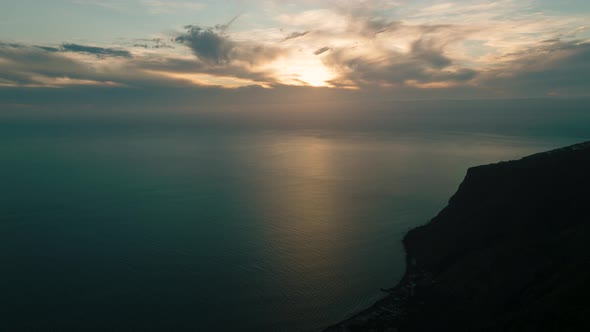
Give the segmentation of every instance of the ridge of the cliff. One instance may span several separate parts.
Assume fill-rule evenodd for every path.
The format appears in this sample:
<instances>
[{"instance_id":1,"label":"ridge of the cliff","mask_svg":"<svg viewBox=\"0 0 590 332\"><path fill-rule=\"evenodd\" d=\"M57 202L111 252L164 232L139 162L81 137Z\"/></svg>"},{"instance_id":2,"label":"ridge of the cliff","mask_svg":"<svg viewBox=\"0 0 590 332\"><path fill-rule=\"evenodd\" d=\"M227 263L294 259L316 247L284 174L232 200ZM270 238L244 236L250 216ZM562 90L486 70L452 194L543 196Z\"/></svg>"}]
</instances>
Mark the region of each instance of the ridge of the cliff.
<instances>
[{"instance_id":1,"label":"ridge of the cliff","mask_svg":"<svg viewBox=\"0 0 590 332\"><path fill-rule=\"evenodd\" d=\"M473 167L468 170L464 180L445 208L427 224L411 230L403 240L407 256L406 273L398 285L390 290L388 296L368 309L328 329L332 331L531 331L565 331L586 328L590 330L590 306L585 302L590 294L590 174L590 141L563 148L536 154L517 160Z\"/></svg>"}]
</instances>

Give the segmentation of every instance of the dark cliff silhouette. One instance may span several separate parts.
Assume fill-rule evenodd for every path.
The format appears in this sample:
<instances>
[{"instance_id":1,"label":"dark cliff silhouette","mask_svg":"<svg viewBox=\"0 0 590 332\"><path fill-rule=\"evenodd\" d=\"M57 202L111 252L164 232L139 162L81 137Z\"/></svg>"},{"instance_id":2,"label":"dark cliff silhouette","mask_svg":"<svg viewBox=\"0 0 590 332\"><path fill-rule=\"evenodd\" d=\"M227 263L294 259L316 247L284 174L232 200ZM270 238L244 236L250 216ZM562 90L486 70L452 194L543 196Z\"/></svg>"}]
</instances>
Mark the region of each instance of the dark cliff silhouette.
<instances>
[{"instance_id":1,"label":"dark cliff silhouette","mask_svg":"<svg viewBox=\"0 0 590 332\"><path fill-rule=\"evenodd\" d=\"M470 168L463 182L447 206L427 225L411 230L403 240L407 255L407 269L403 278L387 297L361 313L328 329L332 331L569 331L590 330L590 205L590 141L568 147L534 155L518 160Z\"/></svg>"}]
</instances>

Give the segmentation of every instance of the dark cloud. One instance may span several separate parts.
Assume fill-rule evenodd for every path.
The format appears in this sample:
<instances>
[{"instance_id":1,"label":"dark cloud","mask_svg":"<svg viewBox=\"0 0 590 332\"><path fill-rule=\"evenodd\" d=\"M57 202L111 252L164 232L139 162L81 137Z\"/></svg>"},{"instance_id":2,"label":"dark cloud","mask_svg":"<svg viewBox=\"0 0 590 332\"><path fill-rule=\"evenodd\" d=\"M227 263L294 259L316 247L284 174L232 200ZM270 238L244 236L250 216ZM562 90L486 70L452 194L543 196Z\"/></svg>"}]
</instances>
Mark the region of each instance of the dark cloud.
<instances>
[{"instance_id":1,"label":"dark cloud","mask_svg":"<svg viewBox=\"0 0 590 332\"><path fill-rule=\"evenodd\" d=\"M35 47L48 52L60 52L61 50L60 48L48 46L35 46Z\"/></svg>"},{"instance_id":2,"label":"dark cloud","mask_svg":"<svg viewBox=\"0 0 590 332\"><path fill-rule=\"evenodd\" d=\"M0 42L0 48L8 48L19 49L34 48L48 52L56 53L59 52L66 52L83 53L95 55L99 57L120 57L131 58L132 54L126 50L122 49L108 48L99 47L84 45L69 43L65 43L58 47L43 45L37 45L31 46L23 44L17 43L10 43Z\"/></svg>"},{"instance_id":3,"label":"dark cloud","mask_svg":"<svg viewBox=\"0 0 590 332\"><path fill-rule=\"evenodd\" d=\"M234 41L224 32L227 27L226 25L218 26L211 28L205 28L193 25L188 25L184 34L177 36L174 40L189 47L200 60L211 65L228 65L234 62L242 62L254 65L267 62L275 59L285 53L286 51L280 48L255 42L238 42Z\"/></svg>"},{"instance_id":4,"label":"dark cloud","mask_svg":"<svg viewBox=\"0 0 590 332\"><path fill-rule=\"evenodd\" d=\"M329 47L323 47L319 49L314 52L314 55L320 55L331 50L331 48Z\"/></svg>"},{"instance_id":5,"label":"dark cloud","mask_svg":"<svg viewBox=\"0 0 590 332\"><path fill-rule=\"evenodd\" d=\"M196 25L189 25L185 26L186 32L175 38L174 41L181 43L189 47L197 57L203 61L212 64L220 65L229 63L232 50L236 47L236 43L230 40L226 33L230 26L238 19L239 14L231 19L228 23L215 25L214 27L206 28Z\"/></svg>"},{"instance_id":6,"label":"dark cloud","mask_svg":"<svg viewBox=\"0 0 590 332\"><path fill-rule=\"evenodd\" d=\"M230 40L222 33L213 28L209 28L205 29L198 26L190 25L185 27L187 32L175 38L175 41L187 45L202 61L214 64L224 64L230 62L230 52L235 48L235 43Z\"/></svg>"},{"instance_id":7,"label":"dark cloud","mask_svg":"<svg viewBox=\"0 0 590 332\"><path fill-rule=\"evenodd\" d=\"M280 41L283 42L292 39L294 39L305 36L306 35L310 32L309 31L306 31L302 32L294 32L290 34Z\"/></svg>"},{"instance_id":8,"label":"dark cloud","mask_svg":"<svg viewBox=\"0 0 590 332\"><path fill-rule=\"evenodd\" d=\"M109 56L116 57L124 57L128 58L132 57L131 53L127 51L122 49L106 48L91 46L76 44L63 44L60 49L67 52L72 52L92 54L101 57Z\"/></svg>"}]
</instances>

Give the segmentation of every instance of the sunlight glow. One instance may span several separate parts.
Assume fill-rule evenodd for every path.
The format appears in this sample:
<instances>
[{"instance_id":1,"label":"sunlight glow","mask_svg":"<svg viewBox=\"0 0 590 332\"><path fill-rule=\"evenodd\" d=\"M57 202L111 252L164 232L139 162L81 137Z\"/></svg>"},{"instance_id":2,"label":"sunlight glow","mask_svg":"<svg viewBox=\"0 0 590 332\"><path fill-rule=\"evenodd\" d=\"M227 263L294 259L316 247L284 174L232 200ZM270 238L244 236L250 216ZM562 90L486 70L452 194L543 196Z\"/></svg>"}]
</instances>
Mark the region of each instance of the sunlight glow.
<instances>
[{"instance_id":1,"label":"sunlight glow","mask_svg":"<svg viewBox=\"0 0 590 332\"><path fill-rule=\"evenodd\" d=\"M273 63L272 69L280 81L285 84L300 85L319 87L331 87L332 85L329 81L335 78L335 76L330 69L325 66L321 61L306 61L303 59L296 59L283 62L281 61Z\"/></svg>"},{"instance_id":2,"label":"sunlight glow","mask_svg":"<svg viewBox=\"0 0 590 332\"><path fill-rule=\"evenodd\" d=\"M148 70L147 73L152 74L160 75L168 78L184 80L200 86L217 86L227 88L236 88L245 86L258 85L265 88L269 88L270 86L263 82L258 82L250 80L233 77L219 76L212 75L201 73L182 73Z\"/></svg>"}]
</instances>

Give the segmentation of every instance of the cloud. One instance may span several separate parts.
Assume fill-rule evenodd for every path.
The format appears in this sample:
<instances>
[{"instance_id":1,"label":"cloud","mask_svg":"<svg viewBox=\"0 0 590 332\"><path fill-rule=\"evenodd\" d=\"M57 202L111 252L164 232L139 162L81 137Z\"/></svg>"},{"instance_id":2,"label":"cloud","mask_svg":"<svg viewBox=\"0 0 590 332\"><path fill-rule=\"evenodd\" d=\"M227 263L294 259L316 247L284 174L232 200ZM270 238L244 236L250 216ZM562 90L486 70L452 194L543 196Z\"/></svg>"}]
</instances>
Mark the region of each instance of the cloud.
<instances>
[{"instance_id":1,"label":"cloud","mask_svg":"<svg viewBox=\"0 0 590 332\"><path fill-rule=\"evenodd\" d=\"M80 62L66 57L51 48L39 47L32 47L19 44L10 46L0 46L0 78L6 86L28 86L32 87L45 86L59 86L58 80L65 78L88 81L95 80L98 82L96 73ZM49 82L53 79L56 81L55 84Z\"/></svg>"},{"instance_id":2,"label":"cloud","mask_svg":"<svg viewBox=\"0 0 590 332\"><path fill-rule=\"evenodd\" d=\"M67 52L82 53L91 54L100 57L125 57L129 58L132 57L131 53L123 49L107 48L92 46L69 43L65 43L58 47L42 45L36 45L32 47L45 51L50 52ZM0 42L0 48L11 48L16 49L29 48L30 46L24 44L18 43L10 43Z\"/></svg>"},{"instance_id":3,"label":"cloud","mask_svg":"<svg viewBox=\"0 0 590 332\"><path fill-rule=\"evenodd\" d=\"M180 58L148 58L150 57L135 61L133 67L140 71L145 71L153 73L162 73L162 75L169 77L180 77L185 76L187 81L197 82L193 78L203 74L208 75L214 80L215 77L220 77L224 80L233 77L238 81L242 82L251 82L248 84L268 86L277 83L271 72L260 70L254 70L237 64L229 64L221 66L213 66L207 63L192 59Z\"/></svg>"},{"instance_id":4,"label":"cloud","mask_svg":"<svg viewBox=\"0 0 590 332\"><path fill-rule=\"evenodd\" d=\"M46 46L35 46L35 47L48 52L59 52L63 50L61 49L56 47Z\"/></svg>"},{"instance_id":5,"label":"cloud","mask_svg":"<svg viewBox=\"0 0 590 332\"><path fill-rule=\"evenodd\" d=\"M505 55L492 67L475 69L464 66L447 56L441 43L425 38L414 41L406 52L398 50L389 50L374 57L366 56L361 47L351 48L335 48L329 53L323 52L322 60L325 65L336 69L338 74L330 83L334 87L362 87L366 89L393 87L404 96L424 94L428 91L445 90L459 96L463 93L491 93L495 95L509 97L519 93L530 95L568 95L582 94L590 88L590 44L582 40L540 42L518 52ZM15 43L0 43L0 86L42 87L61 87L75 85L122 86L145 88L187 87L196 85L241 86L247 85L278 86L278 78L272 69L256 69L236 60L220 65L212 65L207 62L182 57L145 55L132 57L106 56L96 57L95 52L70 52L61 47L41 46L31 46ZM304 79L305 75L293 78ZM233 77L236 83L230 83ZM303 79L302 85L308 85Z\"/></svg>"},{"instance_id":6,"label":"cloud","mask_svg":"<svg viewBox=\"0 0 590 332\"><path fill-rule=\"evenodd\" d=\"M306 35L310 32L309 31L306 31L302 32L293 32L287 36L283 39L280 41L283 42L292 39L293 39L305 36Z\"/></svg>"},{"instance_id":7,"label":"cloud","mask_svg":"<svg viewBox=\"0 0 590 332\"><path fill-rule=\"evenodd\" d=\"M114 82L125 86L142 87L167 86L219 86L232 87L252 84L267 87L286 85L301 85L385 91L407 95L431 93L472 93L544 95L551 92L576 91L582 94L587 86L588 62L585 20L576 16L562 17L533 10L532 3L509 0L499 2L484 0L466 4L455 1L421 3L353 0L349 1L332 1L318 6L312 1L286 10L276 1L271 1L276 27L246 22L238 29L232 24L238 19L253 19L255 14L247 12L225 23L211 26L187 25L183 31L170 33L156 38L135 39L126 47L94 46L66 43L60 45L24 45L12 43L0 43L0 84L41 85L63 86L67 83ZM163 7L165 2L144 0L144 6ZM170 2L172 9L189 2ZM81 1L85 3L118 3L114 1ZM312 6L317 9L294 10Z\"/></svg>"},{"instance_id":8,"label":"cloud","mask_svg":"<svg viewBox=\"0 0 590 332\"><path fill-rule=\"evenodd\" d=\"M331 73L328 84L334 86L355 88L374 85L400 86L410 82L415 87L428 83L449 84L456 84L469 81L476 76L476 69L472 69L452 57L449 50L472 32L473 28L450 24L406 24L401 21L378 15L379 11L367 4L366 8L357 10L331 9L326 8L310 10L294 14L278 15L278 21L283 24L299 27L311 32L306 39L293 41L293 46L305 50L309 50L309 54L315 56L322 55L321 60ZM413 84L418 81L421 85Z\"/></svg>"},{"instance_id":9,"label":"cloud","mask_svg":"<svg viewBox=\"0 0 590 332\"><path fill-rule=\"evenodd\" d=\"M26 46L18 43L12 43L0 42L0 47L5 48L22 48Z\"/></svg>"},{"instance_id":10,"label":"cloud","mask_svg":"<svg viewBox=\"0 0 590 332\"><path fill-rule=\"evenodd\" d=\"M318 6L314 9L276 14L276 20L281 26L310 32L305 39L293 39L289 45L311 55L323 55L318 57L333 75L329 82L333 86L365 87L374 86L387 86L399 88L405 85L416 87L476 86L502 63L509 62L510 58L498 59L503 56L521 57L520 51L537 52L540 41L572 38L584 32L587 18L577 15L561 16L554 12L545 12L535 7L535 3L510 0L494 1L482 0L472 3L465 3L456 1L438 2L398 2L394 7L391 3L366 1L331 2L334 6ZM326 54L328 44L331 52Z\"/></svg>"},{"instance_id":11,"label":"cloud","mask_svg":"<svg viewBox=\"0 0 590 332\"><path fill-rule=\"evenodd\" d=\"M198 58L204 62L211 65L228 65L232 63L239 62L245 63L254 66L266 63L276 59L287 52L273 44L254 41L237 41L233 40L225 32L237 17L235 17L230 22L224 25L220 25L210 28L204 28L199 26L191 25L185 26L186 32L174 38L175 41L189 47Z\"/></svg>"},{"instance_id":12,"label":"cloud","mask_svg":"<svg viewBox=\"0 0 590 332\"><path fill-rule=\"evenodd\" d=\"M0 45L0 79L4 86L37 87L50 87L54 88L73 85L97 85L143 87L158 85L163 86L176 86L183 85L180 80L174 80L144 72L141 66L141 61L132 57L113 55L107 51L108 56L100 55L105 52L91 49L88 53L85 47L80 51L69 51L63 48L43 47L19 44L14 47ZM99 57L95 56L98 51Z\"/></svg>"},{"instance_id":13,"label":"cloud","mask_svg":"<svg viewBox=\"0 0 590 332\"><path fill-rule=\"evenodd\" d=\"M33 46L15 43L0 43L0 86L41 87L61 87L73 85L95 85L124 86L138 88L169 87L208 86L231 87L249 85L264 85L275 84L274 77L264 70L253 70L243 66L239 63L220 66L212 66L205 62L165 53L168 49L156 49L159 53L138 54L134 57L117 55L126 54L130 51L116 49L122 53L107 52L108 48L98 50L80 47L71 48L44 46Z\"/></svg>"},{"instance_id":14,"label":"cloud","mask_svg":"<svg viewBox=\"0 0 590 332\"><path fill-rule=\"evenodd\" d=\"M203 61L214 64L224 64L230 62L230 52L235 48L235 43L229 40L228 38L217 32L212 28L205 29L198 26L189 25L185 27L187 32L175 38L175 41L183 44L187 46Z\"/></svg>"},{"instance_id":15,"label":"cloud","mask_svg":"<svg viewBox=\"0 0 590 332\"><path fill-rule=\"evenodd\" d=\"M452 64L452 60L448 57L444 55L444 50L435 46L431 40L421 38L413 42L411 46L410 55L413 58L421 62L428 63L431 67L441 69L449 66Z\"/></svg>"},{"instance_id":16,"label":"cloud","mask_svg":"<svg viewBox=\"0 0 590 332\"><path fill-rule=\"evenodd\" d=\"M315 53L312 54L316 55L320 55L331 50L331 48L326 46L327 47L324 47L320 48L313 52Z\"/></svg>"},{"instance_id":17,"label":"cloud","mask_svg":"<svg viewBox=\"0 0 590 332\"><path fill-rule=\"evenodd\" d=\"M206 28L196 25L185 25L186 32L174 38L174 41L184 44L193 50L194 53L202 60L210 63L221 64L229 62L232 49L236 46L235 42L231 41L226 32L230 27L240 16L236 15L228 22L224 24L219 24L212 27Z\"/></svg>"},{"instance_id":18,"label":"cloud","mask_svg":"<svg viewBox=\"0 0 590 332\"><path fill-rule=\"evenodd\" d=\"M478 70L471 68L452 58L447 53L448 48L459 38L466 34L452 26L409 26L401 24L389 25L391 29L369 37L361 30L357 30L357 38L364 38L365 42L360 42L345 44L339 47L324 47L317 50L313 53L319 55L331 50L332 52L322 57L323 63L337 73L336 77L329 82L336 86L382 86L399 87L404 85L415 88L442 88L466 83L478 76ZM418 35L411 33L413 31L421 31ZM360 24L361 28L368 24Z\"/></svg>"},{"instance_id":19,"label":"cloud","mask_svg":"<svg viewBox=\"0 0 590 332\"><path fill-rule=\"evenodd\" d=\"M401 22L395 21L390 21L382 19L377 19L364 17L364 20L361 20L362 24L360 30L361 35L368 37L372 37L375 35L386 32L390 30L394 30L398 28L401 24Z\"/></svg>"},{"instance_id":20,"label":"cloud","mask_svg":"<svg viewBox=\"0 0 590 332\"><path fill-rule=\"evenodd\" d=\"M107 56L120 57L125 57L129 58L132 57L131 53L125 50L121 49L107 48L92 46L83 45L75 44L63 44L61 48L62 51L83 53L92 54L101 57Z\"/></svg>"},{"instance_id":21,"label":"cloud","mask_svg":"<svg viewBox=\"0 0 590 332\"><path fill-rule=\"evenodd\" d=\"M590 41L572 40L567 41L555 40L534 45L517 53L511 54L496 67L484 73L479 83L481 88L493 90L505 95L510 95L516 91L529 95L580 95L588 94L590 87Z\"/></svg>"}]
</instances>

